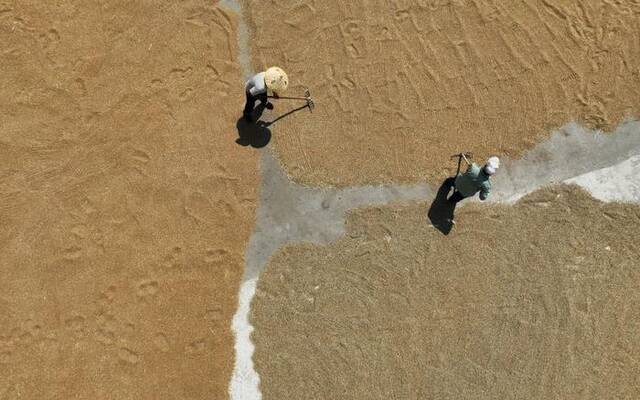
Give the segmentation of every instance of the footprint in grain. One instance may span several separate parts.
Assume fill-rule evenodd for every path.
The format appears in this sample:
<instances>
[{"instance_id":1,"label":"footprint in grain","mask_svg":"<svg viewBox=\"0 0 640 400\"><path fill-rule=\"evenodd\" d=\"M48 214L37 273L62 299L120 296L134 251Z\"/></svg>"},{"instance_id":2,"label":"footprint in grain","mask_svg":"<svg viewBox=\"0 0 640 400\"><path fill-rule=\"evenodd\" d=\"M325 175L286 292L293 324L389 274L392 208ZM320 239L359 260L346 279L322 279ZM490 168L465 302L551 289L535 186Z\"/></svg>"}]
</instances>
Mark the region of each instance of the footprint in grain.
<instances>
[{"instance_id":1,"label":"footprint in grain","mask_svg":"<svg viewBox=\"0 0 640 400\"><path fill-rule=\"evenodd\" d=\"M65 320L65 326L74 333L78 336L84 335L85 331L85 319L82 315L77 315L72 317Z\"/></svg>"},{"instance_id":2,"label":"footprint in grain","mask_svg":"<svg viewBox=\"0 0 640 400\"><path fill-rule=\"evenodd\" d=\"M156 78L152 80L151 81L151 87L155 89L159 88L165 85L162 80L157 78Z\"/></svg>"},{"instance_id":3,"label":"footprint in grain","mask_svg":"<svg viewBox=\"0 0 640 400\"><path fill-rule=\"evenodd\" d=\"M40 350L45 356L54 357L58 356L60 349L60 344L58 340L54 334L49 334L40 341L38 345Z\"/></svg>"},{"instance_id":4,"label":"footprint in grain","mask_svg":"<svg viewBox=\"0 0 640 400\"><path fill-rule=\"evenodd\" d=\"M156 348L158 348L161 352L165 352L169 351L170 348L168 339L167 339L166 335L165 335L161 333L157 333L153 338L153 342Z\"/></svg>"},{"instance_id":5,"label":"footprint in grain","mask_svg":"<svg viewBox=\"0 0 640 400\"><path fill-rule=\"evenodd\" d=\"M145 164L149 162L151 158L147 152L137 149L133 149L131 156L132 159L138 162Z\"/></svg>"},{"instance_id":6,"label":"footprint in grain","mask_svg":"<svg viewBox=\"0 0 640 400\"><path fill-rule=\"evenodd\" d=\"M178 268L182 266L182 249L178 246L174 246L170 251L163 259L162 265L166 268Z\"/></svg>"},{"instance_id":7,"label":"footprint in grain","mask_svg":"<svg viewBox=\"0 0 640 400\"><path fill-rule=\"evenodd\" d=\"M222 309L219 307L215 307L208 309L205 314L205 316L206 320L210 322L215 323L219 322L222 318Z\"/></svg>"},{"instance_id":8,"label":"footprint in grain","mask_svg":"<svg viewBox=\"0 0 640 400\"><path fill-rule=\"evenodd\" d=\"M71 84L72 91L77 95L81 97L86 96L88 93L84 79L78 78Z\"/></svg>"},{"instance_id":9,"label":"footprint in grain","mask_svg":"<svg viewBox=\"0 0 640 400\"><path fill-rule=\"evenodd\" d=\"M100 303L104 306L106 306L112 303L115 297L117 288L113 285L111 285L105 290L101 293L100 298Z\"/></svg>"},{"instance_id":10,"label":"footprint in grain","mask_svg":"<svg viewBox=\"0 0 640 400\"><path fill-rule=\"evenodd\" d=\"M121 347L118 352L118 355L119 359L127 363L134 364L138 363L140 360L140 356L135 352L125 347Z\"/></svg>"},{"instance_id":11,"label":"footprint in grain","mask_svg":"<svg viewBox=\"0 0 640 400\"><path fill-rule=\"evenodd\" d=\"M193 342L186 346L185 351L188 354L199 354L204 352L205 350L205 343L204 339L200 339Z\"/></svg>"},{"instance_id":12,"label":"footprint in grain","mask_svg":"<svg viewBox=\"0 0 640 400\"><path fill-rule=\"evenodd\" d=\"M147 298L152 296L156 294L158 290L158 282L151 280L144 280L139 283L138 284L136 292L137 296L141 298Z\"/></svg>"},{"instance_id":13,"label":"footprint in grain","mask_svg":"<svg viewBox=\"0 0 640 400\"><path fill-rule=\"evenodd\" d=\"M131 162L130 166L139 173L146 176L147 174L146 165L151 159L150 155L146 152L142 150L133 148L131 152L130 157L132 162Z\"/></svg>"},{"instance_id":14,"label":"footprint in grain","mask_svg":"<svg viewBox=\"0 0 640 400\"><path fill-rule=\"evenodd\" d=\"M24 345L28 345L32 344L34 340L34 336L29 332L23 332L18 338L18 342Z\"/></svg>"},{"instance_id":15,"label":"footprint in grain","mask_svg":"<svg viewBox=\"0 0 640 400\"><path fill-rule=\"evenodd\" d=\"M123 326L125 331L129 333L130 334L134 334L135 332L135 324L131 323L124 323Z\"/></svg>"},{"instance_id":16,"label":"footprint in grain","mask_svg":"<svg viewBox=\"0 0 640 400\"><path fill-rule=\"evenodd\" d=\"M48 49L56 45L60 42L60 35L56 29L49 29L48 31L39 35L39 39L41 44L44 49Z\"/></svg>"},{"instance_id":17,"label":"footprint in grain","mask_svg":"<svg viewBox=\"0 0 640 400\"><path fill-rule=\"evenodd\" d=\"M7 364L11 362L12 356L12 352L9 350L2 350L4 351L0 351L0 364Z\"/></svg>"},{"instance_id":18,"label":"footprint in grain","mask_svg":"<svg viewBox=\"0 0 640 400\"><path fill-rule=\"evenodd\" d=\"M39 336L39 335L42 330L42 325L41 325L30 319L29 319L24 322L24 329L31 333L35 336Z\"/></svg>"},{"instance_id":19,"label":"footprint in grain","mask_svg":"<svg viewBox=\"0 0 640 400\"><path fill-rule=\"evenodd\" d=\"M205 263L210 264L217 264L221 263L223 259L229 252L225 249L208 249L206 252L204 259Z\"/></svg>"},{"instance_id":20,"label":"footprint in grain","mask_svg":"<svg viewBox=\"0 0 640 400\"><path fill-rule=\"evenodd\" d=\"M115 333L110 330L106 328L99 328L96 332L96 340L101 343L105 345L109 345L113 343L115 339Z\"/></svg>"},{"instance_id":21,"label":"footprint in grain","mask_svg":"<svg viewBox=\"0 0 640 400\"><path fill-rule=\"evenodd\" d=\"M181 101L184 101L191 97L192 92L193 94L193 89L191 88L187 88L179 94L179 97Z\"/></svg>"},{"instance_id":22,"label":"footprint in grain","mask_svg":"<svg viewBox=\"0 0 640 400\"><path fill-rule=\"evenodd\" d=\"M185 68L173 68L170 72L170 76L175 79L177 78L180 79L184 79L186 78L192 73L193 69L191 66L189 66Z\"/></svg>"},{"instance_id":23,"label":"footprint in grain","mask_svg":"<svg viewBox=\"0 0 640 400\"><path fill-rule=\"evenodd\" d=\"M71 233L75 236L80 239L85 239L88 235L88 228L83 224L79 224L75 226L71 229Z\"/></svg>"},{"instance_id":24,"label":"footprint in grain","mask_svg":"<svg viewBox=\"0 0 640 400\"><path fill-rule=\"evenodd\" d=\"M81 257L82 252L82 248L78 246L71 246L67 248L66 248L63 253L63 259L70 261L76 260Z\"/></svg>"}]
</instances>

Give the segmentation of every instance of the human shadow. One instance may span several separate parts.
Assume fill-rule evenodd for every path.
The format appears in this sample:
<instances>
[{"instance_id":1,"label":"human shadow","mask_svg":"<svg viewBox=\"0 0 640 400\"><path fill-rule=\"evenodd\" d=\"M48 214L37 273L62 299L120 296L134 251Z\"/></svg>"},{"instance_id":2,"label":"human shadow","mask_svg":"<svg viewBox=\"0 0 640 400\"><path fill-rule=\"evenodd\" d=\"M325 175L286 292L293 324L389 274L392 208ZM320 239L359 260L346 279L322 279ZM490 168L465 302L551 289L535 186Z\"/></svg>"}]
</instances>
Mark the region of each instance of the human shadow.
<instances>
[{"instance_id":1,"label":"human shadow","mask_svg":"<svg viewBox=\"0 0 640 400\"><path fill-rule=\"evenodd\" d=\"M300 106L285 113L270 121L262 121L261 118L265 108L265 105L261 104L253 110L251 122L243 117L239 118L236 124L237 131L239 136L235 143L244 146L251 146L255 148L261 148L266 146L271 140L272 133L269 127L278 121L309 106L306 105Z\"/></svg>"},{"instance_id":2,"label":"human shadow","mask_svg":"<svg viewBox=\"0 0 640 400\"><path fill-rule=\"evenodd\" d=\"M452 229L456 204L452 203L447 200L448 195L454 185L455 179L454 177L446 178L438 190L436 196L429 209L428 213L428 217L434 227L445 235L448 235Z\"/></svg>"},{"instance_id":3,"label":"human shadow","mask_svg":"<svg viewBox=\"0 0 640 400\"><path fill-rule=\"evenodd\" d=\"M268 125L263 121L251 122L242 117L237 121L236 126L239 136L236 140L236 143L242 146L250 146L254 148L263 148L271 141L271 132L268 128Z\"/></svg>"},{"instance_id":4,"label":"human shadow","mask_svg":"<svg viewBox=\"0 0 640 400\"><path fill-rule=\"evenodd\" d=\"M265 104L260 104L252 110L251 121L241 116L237 121L236 126L239 138L235 142L242 146L250 146L256 148L261 148L266 146L271 140L271 132L265 122L260 120L265 108Z\"/></svg>"}]
</instances>

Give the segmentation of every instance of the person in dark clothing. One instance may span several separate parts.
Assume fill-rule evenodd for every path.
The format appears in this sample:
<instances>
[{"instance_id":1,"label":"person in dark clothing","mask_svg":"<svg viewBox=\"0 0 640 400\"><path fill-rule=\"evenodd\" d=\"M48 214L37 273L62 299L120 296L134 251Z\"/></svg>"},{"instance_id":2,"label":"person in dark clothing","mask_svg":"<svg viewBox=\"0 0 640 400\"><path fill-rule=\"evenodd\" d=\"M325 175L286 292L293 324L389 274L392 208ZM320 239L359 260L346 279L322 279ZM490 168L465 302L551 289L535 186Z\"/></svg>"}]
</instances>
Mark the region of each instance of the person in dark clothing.
<instances>
[{"instance_id":1,"label":"person in dark clothing","mask_svg":"<svg viewBox=\"0 0 640 400\"><path fill-rule=\"evenodd\" d=\"M272 67L255 75L247 81L245 85L246 103L243 112L243 117L247 120L251 120L251 115L258 100L268 109L273 109L273 104L268 101L268 91L270 90L276 99L278 96L278 92L282 93L288 88L288 78L285 72L281 69L277 67Z\"/></svg>"},{"instance_id":2,"label":"person in dark clothing","mask_svg":"<svg viewBox=\"0 0 640 400\"><path fill-rule=\"evenodd\" d=\"M246 92L246 103L243 112L243 116L248 119L249 119L255 106L258 101L262 104L264 104L266 109L273 110L273 104L268 101L267 92L256 95L252 95L248 89Z\"/></svg>"},{"instance_id":3,"label":"person in dark clothing","mask_svg":"<svg viewBox=\"0 0 640 400\"><path fill-rule=\"evenodd\" d=\"M448 201L454 204L468 197L473 196L480 191L479 199L483 201L488 198L491 188L491 182L490 178L498 169L500 163L498 157L490 157L483 168L469 161L463 154L463 158L468 165L467 171L463 174L458 174L455 178L454 189L454 193L449 197Z\"/></svg>"}]
</instances>

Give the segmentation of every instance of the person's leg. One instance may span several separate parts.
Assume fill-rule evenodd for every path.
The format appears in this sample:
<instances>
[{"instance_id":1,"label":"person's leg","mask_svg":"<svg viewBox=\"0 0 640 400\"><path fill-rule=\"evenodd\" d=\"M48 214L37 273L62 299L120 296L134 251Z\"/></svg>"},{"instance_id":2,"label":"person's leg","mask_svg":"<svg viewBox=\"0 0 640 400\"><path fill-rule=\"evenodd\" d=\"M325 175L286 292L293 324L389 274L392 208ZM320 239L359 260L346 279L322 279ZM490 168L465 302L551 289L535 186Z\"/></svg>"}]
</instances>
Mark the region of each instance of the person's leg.
<instances>
[{"instance_id":1,"label":"person's leg","mask_svg":"<svg viewBox=\"0 0 640 400\"><path fill-rule=\"evenodd\" d=\"M463 196L459 191L457 191L454 186L454 193L449 197L448 201L452 207L450 219L449 217L448 221L453 225L457 224L454 218L454 211L457 204L457 203L466 198L467 197Z\"/></svg>"},{"instance_id":2,"label":"person's leg","mask_svg":"<svg viewBox=\"0 0 640 400\"><path fill-rule=\"evenodd\" d=\"M250 119L252 113L255 106L256 101L255 97L251 95L251 93L247 91L246 94L246 102L245 107L243 112L243 116L248 119Z\"/></svg>"},{"instance_id":3,"label":"person's leg","mask_svg":"<svg viewBox=\"0 0 640 400\"><path fill-rule=\"evenodd\" d=\"M442 189L445 195L445 199L449 197L449 195L452 191L452 188L454 192L455 190L455 177L450 177L446 179L445 180L441 186Z\"/></svg>"},{"instance_id":4,"label":"person's leg","mask_svg":"<svg viewBox=\"0 0 640 400\"><path fill-rule=\"evenodd\" d=\"M273 105L269 100L266 93L259 95L258 98L263 105L264 103L265 108L270 109L268 110L273 110L274 106Z\"/></svg>"},{"instance_id":5,"label":"person's leg","mask_svg":"<svg viewBox=\"0 0 640 400\"><path fill-rule=\"evenodd\" d=\"M456 203L457 203L465 198L459 191L455 190L453 194L449 197L448 201L455 204Z\"/></svg>"}]
</instances>

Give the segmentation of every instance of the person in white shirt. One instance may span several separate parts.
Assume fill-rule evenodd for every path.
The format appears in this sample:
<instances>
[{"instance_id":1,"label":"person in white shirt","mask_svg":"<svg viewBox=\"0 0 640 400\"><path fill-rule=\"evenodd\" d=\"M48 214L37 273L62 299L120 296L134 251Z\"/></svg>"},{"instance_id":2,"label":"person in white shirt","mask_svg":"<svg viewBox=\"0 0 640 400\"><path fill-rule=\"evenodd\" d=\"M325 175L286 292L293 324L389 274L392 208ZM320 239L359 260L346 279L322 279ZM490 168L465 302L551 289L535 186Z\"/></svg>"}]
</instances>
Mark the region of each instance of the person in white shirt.
<instances>
[{"instance_id":1,"label":"person in white shirt","mask_svg":"<svg viewBox=\"0 0 640 400\"><path fill-rule=\"evenodd\" d=\"M273 105L268 100L268 91L272 92L274 97L277 98L279 93L283 93L288 88L288 78L285 72L280 67L272 67L255 75L247 81L245 85L246 99L245 107L243 113L243 117L248 120L251 120L251 115L255 106L256 101L260 101L268 109L273 109Z\"/></svg>"}]
</instances>

